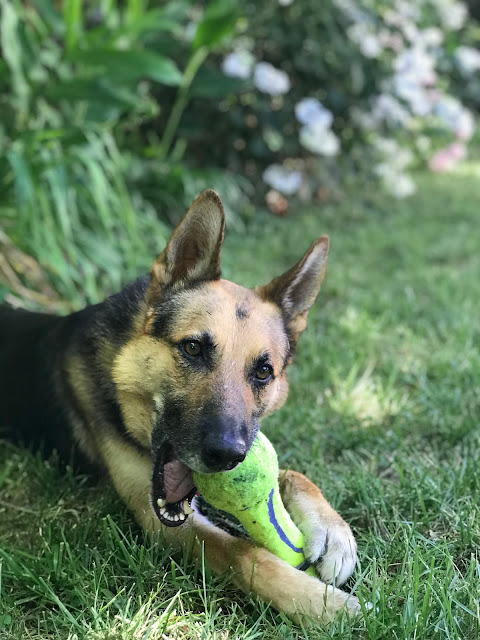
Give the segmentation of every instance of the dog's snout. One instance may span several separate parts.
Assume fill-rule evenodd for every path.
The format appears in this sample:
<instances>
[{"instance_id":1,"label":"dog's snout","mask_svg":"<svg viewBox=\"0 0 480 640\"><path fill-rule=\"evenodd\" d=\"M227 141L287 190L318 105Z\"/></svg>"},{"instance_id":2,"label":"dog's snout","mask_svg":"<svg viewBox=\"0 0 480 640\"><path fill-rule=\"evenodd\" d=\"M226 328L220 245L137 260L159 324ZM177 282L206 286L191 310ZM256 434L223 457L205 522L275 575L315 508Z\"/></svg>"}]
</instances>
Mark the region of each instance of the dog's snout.
<instances>
[{"instance_id":1,"label":"dog's snout","mask_svg":"<svg viewBox=\"0 0 480 640\"><path fill-rule=\"evenodd\" d=\"M243 461L247 453L247 446L244 438L234 433L218 433L218 431L212 430L206 436L203 445L203 458L204 462L209 469L213 472L233 469L239 463Z\"/></svg>"}]
</instances>

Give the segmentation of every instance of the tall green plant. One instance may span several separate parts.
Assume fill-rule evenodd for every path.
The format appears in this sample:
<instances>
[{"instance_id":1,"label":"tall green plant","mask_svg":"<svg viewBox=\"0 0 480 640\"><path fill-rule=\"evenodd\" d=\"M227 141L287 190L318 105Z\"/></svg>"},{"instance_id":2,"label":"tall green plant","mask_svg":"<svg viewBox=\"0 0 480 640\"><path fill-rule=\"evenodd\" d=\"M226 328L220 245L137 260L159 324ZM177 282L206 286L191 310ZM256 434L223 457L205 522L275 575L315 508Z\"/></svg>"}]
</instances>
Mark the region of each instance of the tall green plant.
<instances>
[{"instance_id":1,"label":"tall green plant","mask_svg":"<svg viewBox=\"0 0 480 640\"><path fill-rule=\"evenodd\" d=\"M211 51L234 33L236 17L235 3L223 1L209 3L208 8L200 14L188 0L173 0L160 7L130 0L121 7L106 0L90 8L78 0L65 0L61 12L48 0L26 3L1 1L0 30L2 49L0 64L0 185L0 224L16 243L37 258L50 275L56 289L73 307L96 300L145 269L155 252L161 249L168 232L165 224L159 222L153 205L165 205L161 217L168 222L170 208L180 208L193 179L181 157L185 144L179 139L178 130L195 75ZM156 123L165 128L159 139L155 132ZM157 175L158 186L153 181L158 170L166 180Z\"/></svg>"}]
</instances>

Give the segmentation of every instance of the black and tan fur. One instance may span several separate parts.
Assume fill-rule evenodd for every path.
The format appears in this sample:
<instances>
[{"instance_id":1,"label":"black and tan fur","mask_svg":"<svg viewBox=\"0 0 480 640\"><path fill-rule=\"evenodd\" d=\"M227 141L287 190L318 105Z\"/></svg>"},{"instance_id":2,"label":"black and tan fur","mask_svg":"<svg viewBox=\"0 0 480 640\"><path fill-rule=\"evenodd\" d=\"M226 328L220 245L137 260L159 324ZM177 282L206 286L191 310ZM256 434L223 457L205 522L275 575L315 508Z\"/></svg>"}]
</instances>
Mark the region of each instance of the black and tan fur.
<instances>
[{"instance_id":1,"label":"black and tan fur","mask_svg":"<svg viewBox=\"0 0 480 640\"><path fill-rule=\"evenodd\" d=\"M218 529L196 510L183 522L173 521L174 514L183 514L179 496L184 484L192 499L189 470L212 471L234 467L245 455L257 432L260 419L283 405L288 391L286 371L323 278L328 252L328 238L320 237L294 267L268 285L249 290L220 278L220 253L224 229L224 213L220 199L213 191L206 191L198 197L151 268L150 277L138 280L104 302L64 318L0 308L0 427L8 427L22 441L38 441L69 456L73 442L88 461L107 470L117 490L147 532L162 531L170 542L191 546L219 573L232 569L235 581L284 612L329 618L338 607L358 610L358 600L324 582L342 584L354 570L357 549L349 527L328 504L317 487L301 474L291 471L280 473L281 492L286 506L306 536L307 558L316 564L320 580L291 567L263 549Z\"/></svg>"}]
</instances>

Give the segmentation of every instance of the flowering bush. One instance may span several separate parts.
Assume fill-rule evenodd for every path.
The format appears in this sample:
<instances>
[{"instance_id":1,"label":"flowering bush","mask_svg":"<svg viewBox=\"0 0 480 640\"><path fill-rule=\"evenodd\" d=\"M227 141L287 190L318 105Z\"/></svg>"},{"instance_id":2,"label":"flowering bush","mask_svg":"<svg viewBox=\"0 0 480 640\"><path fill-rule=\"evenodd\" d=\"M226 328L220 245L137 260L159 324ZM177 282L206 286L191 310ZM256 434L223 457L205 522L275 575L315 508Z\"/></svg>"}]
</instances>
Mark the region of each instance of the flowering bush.
<instances>
[{"instance_id":1,"label":"flowering bush","mask_svg":"<svg viewBox=\"0 0 480 640\"><path fill-rule=\"evenodd\" d=\"M31 3L3 3L0 15L0 225L14 243L37 258L63 296L75 304L98 299L106 284L141 270L140 256L151 254L145 247L158 244L168 231L157 221L175 222L180 211L206 185L220 190L232 223L244 224L238 213L250 214L254 186L274 213L285 214L291 197L324 199L352 174L378 181L396 198L409 196L416 188L408 168L421 161L433 171L447 171L464 157L475 128L474 112L480 107L480 53L474 46L480 27L460 0L258 0L254 3L240 3L235 0L176 0L115 3L62 3L44 0ZM98 237L111 237L111 243L99 243ZM478 2L470 0L472 11L478 11Z\"/></svg>"},{"instance_id":2,"label":"flowering bush","mask_svg":"<svg viewBox=\"0 0 480 640\"><path fill-rule=\"evenodd\" d=\"M392 0L388 3L377 0L332 0L320 4L314 0L293 0L288 2L259 2L250 11L248 28L233 44L233 50L224 59L222 68L225 75L245 80L244 92L230 100L228 111L234 125L232 146L244 154L246 173L252 177L261 173L266 185L286 196L296 193L306 198L348 162L358 169L370 171L394 197L405 197L415 192L415 184L407 169L419 161L424 162L434 171L447 171L467 154L467 144L475 130L474 110L480 105L480 93L472 88L480 84L480 51L466 44L478 28L468 16L467 6L456 0Z\"/></svg>"}]
</instances>

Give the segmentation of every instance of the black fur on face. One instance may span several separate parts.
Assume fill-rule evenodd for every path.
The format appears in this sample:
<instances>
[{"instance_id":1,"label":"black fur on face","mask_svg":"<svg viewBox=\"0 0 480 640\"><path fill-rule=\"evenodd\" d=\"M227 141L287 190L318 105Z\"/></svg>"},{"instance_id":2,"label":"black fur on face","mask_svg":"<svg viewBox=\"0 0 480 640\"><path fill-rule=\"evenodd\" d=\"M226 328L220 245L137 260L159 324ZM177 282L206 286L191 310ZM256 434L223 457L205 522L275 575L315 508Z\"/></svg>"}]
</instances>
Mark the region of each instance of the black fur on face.
<instances>
[{"instance_id":1,"label":"black fur on face","mask_svg":"<svg viewBox=\"0 0 480 640\"><path fill-rule=\"evenodd\" d=\"M165 389L164 401L155 403L152 437L152 449L153 453L166 443L170 443L175 454L185 465L196 471L215 472L231 468L243 460L251 445L258 430L258 411L248 415L247 407L240 400L234 407L222 396L221 386L213 386L210 399L199 397L196 392L195 378L199 375L197 369L184 376L184 389Z\"/></svg>"}]
</instances>

